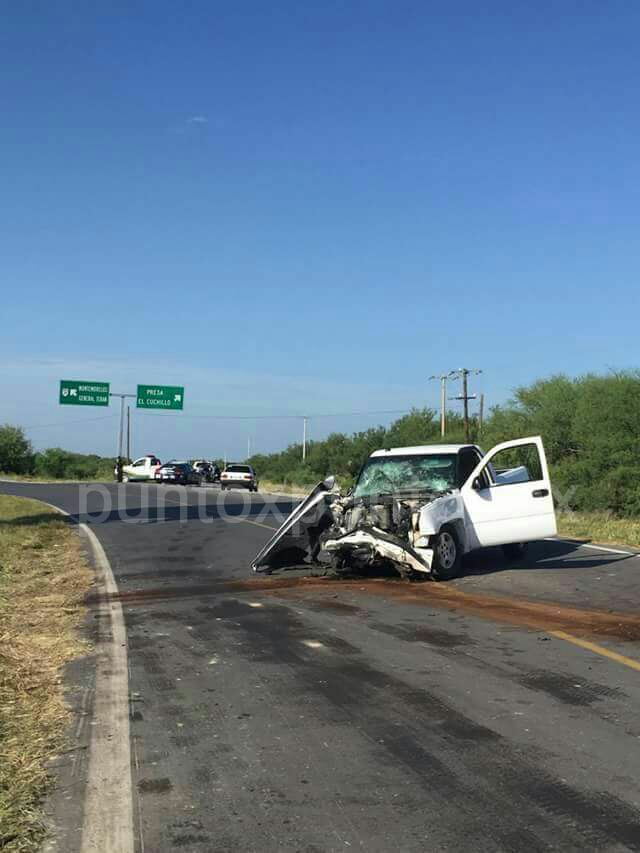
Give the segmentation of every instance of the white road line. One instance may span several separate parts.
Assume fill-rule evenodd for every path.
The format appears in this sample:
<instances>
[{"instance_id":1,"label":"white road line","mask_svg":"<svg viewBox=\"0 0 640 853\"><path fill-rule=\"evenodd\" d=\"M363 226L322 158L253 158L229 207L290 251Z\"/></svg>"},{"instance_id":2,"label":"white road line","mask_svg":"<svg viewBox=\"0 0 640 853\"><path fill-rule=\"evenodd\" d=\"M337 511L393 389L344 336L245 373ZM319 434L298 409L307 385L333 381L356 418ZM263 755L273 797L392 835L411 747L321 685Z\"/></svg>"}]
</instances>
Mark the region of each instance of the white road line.
<instances>
[{"instance_id":1,"label":"white road line","mask_svg":"<svg viewBox=\"0 0 640 853\"><path fill-rule=\"evenodd\" d=\"M101 618L96 621L101 630L97 649L94 712L89 758L88 774L84 800L81 853L133 853L134 847L128 680L126 630L121 603L117 599L118 588L109 562L101 543L88 525L82 523L77 526L91 548L97 572L97 591L100 598L104 597L107 603L100 605L100 613L110 618L108 624L103 626ZM70 514L54 505L46 504L65 516Z\"/></svg>"},{"instance_id":2,"label":"white road line","mask_svg":"<svg viewBox=\"0 0 640 853\"><path fill-rule=\"evenodd\" d=\"M544 541L559 542L576 545L580 547L588 548L594 550L610 553L630 556L634 556L634 552L625 551L602 546L587 544L589 543L583 543L577 540L566 539L557 537L546 537Z\"/></svg>"},{"instance_id":3,"label":"white road line","mask_svg":"<svg viewBox=\"0 0 640 853\"><path fill-rule=\"evenodd\" d=\"M324 644L320 641L311 639L302 640L303 644L308 647L314 649L324 648Z\"/></svg>"},{"instance_id":4,"label":"white road line","mask_svg":"<svg viewBox=\"0 0 640 853\"><path fill-rule=\"evenodd\" d=\"M279 529L268 524L249 519L243 519L246 523L250 523L255 525L275 531Z\"/></svg>"},{"instance_id":5,"label":"white road line","mask_svg":"<svg viewBox=\"0 0 640 853\"><path fill-rule=\"evenodd\" d=\"M178 499L172 499L172 498L165 495L164 494L163 499L164 501L176 505L180 506L185 505L183 506L188 506L188 503L184 503L184 502ZM152 508L158 508L158 504L156 506Z\"/></svg>"}]
</instances>

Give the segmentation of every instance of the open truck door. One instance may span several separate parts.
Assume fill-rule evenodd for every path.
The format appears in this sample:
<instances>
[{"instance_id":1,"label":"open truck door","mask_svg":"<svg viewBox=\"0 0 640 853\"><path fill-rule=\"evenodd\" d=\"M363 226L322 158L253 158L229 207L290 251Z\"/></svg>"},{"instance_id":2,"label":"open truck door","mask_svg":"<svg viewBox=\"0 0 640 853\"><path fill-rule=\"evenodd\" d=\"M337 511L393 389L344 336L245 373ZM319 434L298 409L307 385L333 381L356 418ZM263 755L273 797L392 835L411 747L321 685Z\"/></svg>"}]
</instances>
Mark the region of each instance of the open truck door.
<instances>
[{"instance_id":1,"label":"open truck door","mask_svg":"<svg viewBox=\"0 0 640 853\"><path fill-rule=\"evenodd\" d=\"M527 542L556 535L557 529L547 462L541 437L535 436L502 443L491 449L482 459L461 488L464 501L469 542L471 548Z\"/></svg>"}]
</instances>

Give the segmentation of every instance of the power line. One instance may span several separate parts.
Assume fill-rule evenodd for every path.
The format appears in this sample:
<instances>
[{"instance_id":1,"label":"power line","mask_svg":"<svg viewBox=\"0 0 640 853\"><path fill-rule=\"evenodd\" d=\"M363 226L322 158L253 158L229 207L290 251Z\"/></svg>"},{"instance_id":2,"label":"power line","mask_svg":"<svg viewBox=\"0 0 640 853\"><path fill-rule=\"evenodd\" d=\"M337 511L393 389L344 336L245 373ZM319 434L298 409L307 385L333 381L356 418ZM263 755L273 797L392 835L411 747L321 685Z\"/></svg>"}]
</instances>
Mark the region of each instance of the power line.
<instances>
[{"instance_id":1,"label":"power line","mask_svg":"<svg viewBox=\"0 0 640 853\"><path fill-rule=\"evenodd\" d=\"M60 421L53 423L30 426L24 427L25 430L31 430L61 426L67 426L82 423L86 423L107 420L111 420L120 417L117 415L110 415L91 418L86 418L75 420Z\"/></svg>"},{"instance_id":2,"label":"power line","mask_svg":"<svg viewBox=\"0 0 640 853\"><path fill-rule=\"evenodd\" d=\"M311 419L338 417L367 416L376 415L404 414L410 412L411 408L406 408L399 410L383 410L310 414L306 415L300 414L251 415L201 414L186 414L183 412L173 413L165 412L143 413L138 413L138 417L175 417L197 419L240 420L296 419L297 420L306 418Z\"/></svg>"},{"instance_id":3,"label":"power line","mask_svg":"<svg viewBox=\"0 0 640 853\"><path fill-rule=\"evenodd\" d=\"M263 420L294 420L355 417L360 416L395 415L408 414L412 409L408 407L403 409L385 410L365 410L346 412L318 413L306 415L298 414L279 414L267 415L263 414L241 415L217 414L189 414L182 411L173 413L167 412L149 412L137 411L137 417L159 418L160 417L196 419L201 420L240 420L244 421ZM61 421L50 423L33 425L24 427L25 431L68 426L116 419L119 415L113 415Z\"/></svg>"}]
</instances>

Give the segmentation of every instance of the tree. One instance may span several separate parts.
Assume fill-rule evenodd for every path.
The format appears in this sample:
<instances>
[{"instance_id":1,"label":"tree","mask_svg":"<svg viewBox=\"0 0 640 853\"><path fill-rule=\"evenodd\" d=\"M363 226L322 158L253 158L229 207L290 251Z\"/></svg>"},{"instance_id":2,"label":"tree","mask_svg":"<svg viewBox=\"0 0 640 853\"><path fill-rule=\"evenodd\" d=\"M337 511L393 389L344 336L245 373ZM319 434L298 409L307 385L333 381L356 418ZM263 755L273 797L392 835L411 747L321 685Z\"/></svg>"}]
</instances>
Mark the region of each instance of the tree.
<instances>
[{"instance_id":1,"label":"tree","mask_svg":"<svg viewBox=\"0 0 640 853\"><path fill-rule=\"evenodd\" d=\"M502 441L534 435L542 435L556 495L571 495L572 506L577 509L610 511L618 515L640 515L640 371L631 370L598 376L588 375L576 378L556 375L516 389L510 402L492 409L479 436L477 420L472 420L472 441L479 441L485 450ZM263 476L270 479L305 484L323 479L327 474L335 474L342 486L350 484L371 452L379 448L440 443L439 421L433 411L415 409L387 427L377 427L350 435L335 432L323 440L310 443L305 466L301 461L301 446L297 443L278 453L255 457ZM458 413L448 412L446 443L464 442L463 421Z\"/></svg>"},{"instance_id":2,"label":"tree","mask_svg":"<svg viewBox=\"0 0 640 853\"><path fill-rule=\"evenodd\" d=\"M33 450L30 441L26 438L23 428L7 424L0 426L0 472L22 474L30 472L33 465Z\"/></svg>"},{"instance_id":3,"label":"tree","mask_svg":"<svg viewBox=\"0 0 640 853\"><path fill-rule=\"evenodd\" d=\"M428 444L437 442L439 435L439 424L435 416L435 412L430 409L413 409L410 413L395 421L386 431L385 440L387 447L397 447Z\"/></svg>"}]
</instances>

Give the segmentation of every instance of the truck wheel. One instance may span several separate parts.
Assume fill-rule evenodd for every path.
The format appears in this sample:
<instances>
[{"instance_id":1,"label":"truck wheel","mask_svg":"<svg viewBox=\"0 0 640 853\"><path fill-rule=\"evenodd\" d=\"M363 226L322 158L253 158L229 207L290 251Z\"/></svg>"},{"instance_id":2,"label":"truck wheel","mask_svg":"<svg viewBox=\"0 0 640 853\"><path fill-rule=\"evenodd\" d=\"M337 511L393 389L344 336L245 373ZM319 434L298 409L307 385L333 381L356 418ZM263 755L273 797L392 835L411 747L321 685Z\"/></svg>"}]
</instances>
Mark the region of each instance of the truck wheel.
<instances>
[{"instance_id":1,"label":"truck wheel","mask_svg":"<svg viewBox=\"0 0 640 853\"><path fill-rule=\"evenodd\" d=\"M440 531L435 542L432 569L432 576L437 580L449 580L458 576L460 572L462 553L454 530L450 527L445 526Z\"/></svg>"},{"instance_id":2,"label":"truck wheel","mask_svg":"<svg viewBox=\"0 0 640 853\"><path fill-rule=\"evenodd\" d=\"M526 543L510 543L502 546L502 550L505 558L509 560L519 560L523 559L526 553Z\"/></svg>"},{"instance_id":3,"label":"truck wheel","mask_svg":"<svg viewBox=\"0 0 640 853\"><path fill-rule=\"evenodd\" d=\"M349 563L348 559L345 555L338 553L332 554L330 563L325 571L325 575L336 577L344 577L354 572L354 568Z\"/></svg>"}]
</instances>

